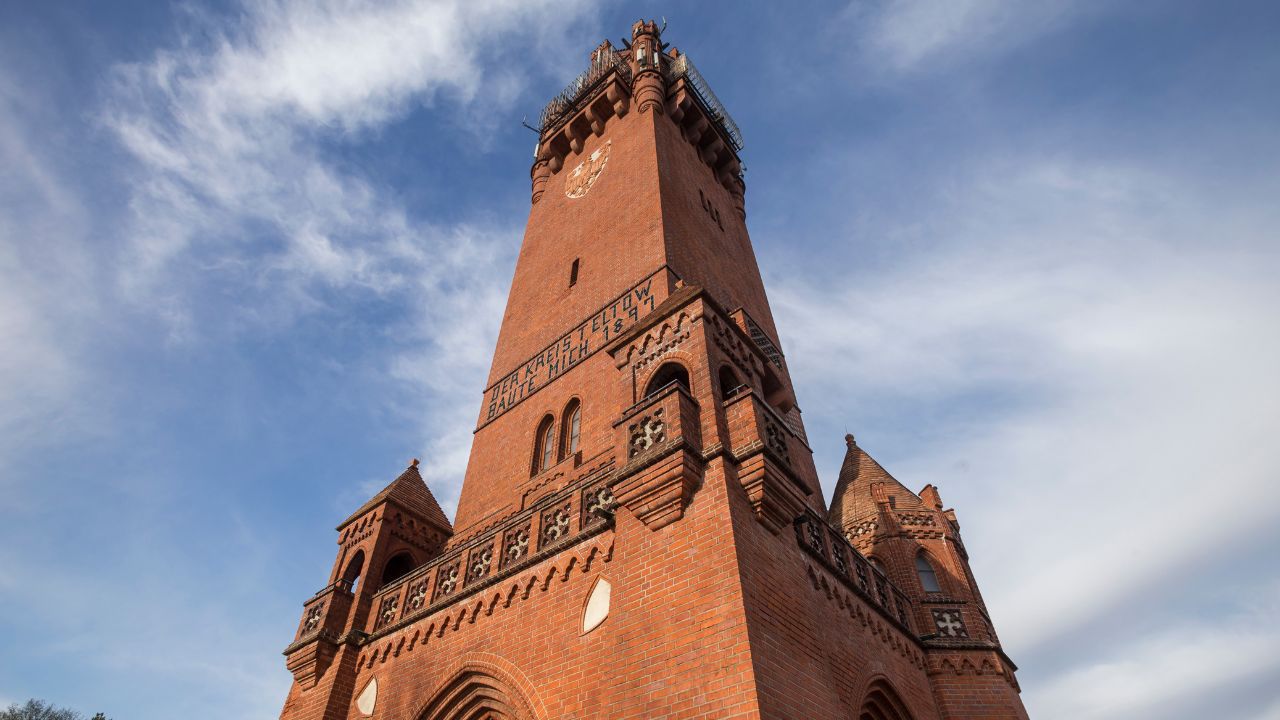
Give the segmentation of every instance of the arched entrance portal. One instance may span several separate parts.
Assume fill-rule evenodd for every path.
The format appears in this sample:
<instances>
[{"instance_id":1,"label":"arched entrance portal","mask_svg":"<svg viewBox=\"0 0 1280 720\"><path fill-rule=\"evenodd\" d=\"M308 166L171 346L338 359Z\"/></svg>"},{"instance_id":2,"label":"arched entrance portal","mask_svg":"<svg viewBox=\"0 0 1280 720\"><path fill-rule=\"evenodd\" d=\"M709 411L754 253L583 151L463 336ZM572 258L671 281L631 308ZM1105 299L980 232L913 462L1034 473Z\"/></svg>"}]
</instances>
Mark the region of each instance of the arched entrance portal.
<instances>
[{"instance_id":1,"label":"arched entrance portal","mask_svg":"<svg viewBox=\"0 0 1280 720\"><path fill-rule=\"evenodd\" d=\"M870 686L858 717L859 720L912 720L912 716L893 689L884 680L877 680Z\"/></svg>"},{"instance_id":2,"label":"arched entrance portal","mask_svg":"<svg viewBox=\"0 0 1280 720\"><path fill-rule=\"evenodd\" d=\"M462 668L450 681L441 686L419 715L419 720L538 720L528 701L521 692L510 683L481 667L472 666Z\"/></svg>"}]
</instances>

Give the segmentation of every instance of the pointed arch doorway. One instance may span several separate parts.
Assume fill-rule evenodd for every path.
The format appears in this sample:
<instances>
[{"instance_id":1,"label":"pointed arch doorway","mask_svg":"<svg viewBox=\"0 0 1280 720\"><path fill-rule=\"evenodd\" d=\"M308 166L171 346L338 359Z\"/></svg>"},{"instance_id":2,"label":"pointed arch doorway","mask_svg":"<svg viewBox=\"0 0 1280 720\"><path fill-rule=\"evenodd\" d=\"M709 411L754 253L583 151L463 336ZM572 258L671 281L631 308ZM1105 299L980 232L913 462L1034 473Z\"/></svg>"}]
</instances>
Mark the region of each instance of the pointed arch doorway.
<instances>
[{"instance_id":1,"label":"pointed arch doorway","mask_svg":"<svg viewBox=\"0 0 1280 720\"><path fill-rule=\"evenodd\" d=\"M885 680L876 680L869 687L857 720L912 720L912 716L900 698L891 686Z\"/></svg>"},{"instance_id":2,"label":"pointed arch doorway","mask_svg":"<svg viewBox=\"0 0 1280 720\"><path fill-rule=\"evenodd\" d=\"M437 689L417 716L418 720L543 720L542 714L535 711L534 704L522 689L516 674L491 662L472 662L465 663L445 682Z\"/></svg>"}]
</instances>

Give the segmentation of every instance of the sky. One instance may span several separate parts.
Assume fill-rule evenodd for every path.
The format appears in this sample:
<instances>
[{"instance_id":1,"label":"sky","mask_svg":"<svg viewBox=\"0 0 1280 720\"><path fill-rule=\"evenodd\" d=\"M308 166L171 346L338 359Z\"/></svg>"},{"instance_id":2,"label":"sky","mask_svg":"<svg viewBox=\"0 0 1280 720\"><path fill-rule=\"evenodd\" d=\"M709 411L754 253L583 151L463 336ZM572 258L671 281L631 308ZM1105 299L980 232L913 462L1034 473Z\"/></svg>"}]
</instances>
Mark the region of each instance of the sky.
<instances>
[{"instance_id":1,"label":"sky","mask_svg":"<svg viewBox=\"0 0 1280 720\"><path fill-rule=\"evenodd\" d=\"M908 487L933 483L958 514L981 588L1035 718L1280 718L1280 288L1280 5L1270 2L920 0L657 2L250 0L223 3L15 2L0 4L0 637L0 705L33 697L122 720L276 718L291 681L282 657L306 598L325 583L336 550L333 526L419 456L431 488L452 515L528 205L531 134L520 124L585 67L588 51L641 18L667 18L666 40L690 54L746 137L748 222L828 498L849 432Z\"/></svg>"}]
</instances>

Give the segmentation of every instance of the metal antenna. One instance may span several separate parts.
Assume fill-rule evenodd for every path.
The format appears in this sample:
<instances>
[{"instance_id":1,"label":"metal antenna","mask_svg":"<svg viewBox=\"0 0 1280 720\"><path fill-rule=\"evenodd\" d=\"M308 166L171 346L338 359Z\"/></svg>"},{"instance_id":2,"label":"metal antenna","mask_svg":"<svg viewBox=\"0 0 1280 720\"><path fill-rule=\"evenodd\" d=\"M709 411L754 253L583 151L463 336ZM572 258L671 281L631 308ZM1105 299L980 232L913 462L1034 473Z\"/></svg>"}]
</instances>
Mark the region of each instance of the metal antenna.
<instances>
[{"instance_id":1,"label":"metal antenna","mask_svg":"<svg viewBox=\"0 0 1280 720\"><path fill-rule=\"evenodd\" d=\"M542 129L532 126L527 123L527 116L522 116L522 120L521 124L526 128L534 132L540 136L542 133Z\"/></svg>"}]
</instances>

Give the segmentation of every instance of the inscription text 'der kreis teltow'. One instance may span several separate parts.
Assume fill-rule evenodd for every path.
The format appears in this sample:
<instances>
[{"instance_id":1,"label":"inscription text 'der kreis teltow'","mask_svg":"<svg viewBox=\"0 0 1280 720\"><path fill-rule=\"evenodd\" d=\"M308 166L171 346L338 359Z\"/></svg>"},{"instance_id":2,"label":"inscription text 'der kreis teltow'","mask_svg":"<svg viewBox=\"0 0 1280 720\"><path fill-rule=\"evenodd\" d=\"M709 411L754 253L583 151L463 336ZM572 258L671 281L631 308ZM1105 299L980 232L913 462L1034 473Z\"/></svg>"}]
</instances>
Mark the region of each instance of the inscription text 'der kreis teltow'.
<instances>
[{"instance_id":1,"label":"inscription text 'der kreis teltow'","mask_svg":"<svg viewBox=\"0 0 1280 720\"><path fill-rule=\"evenodd\" d=\"M608 343L655 307L655 299L652 293L653 275L599 310L496 383L487 390L482 426L492 421Z\"/></svg>"}]
</instances>

